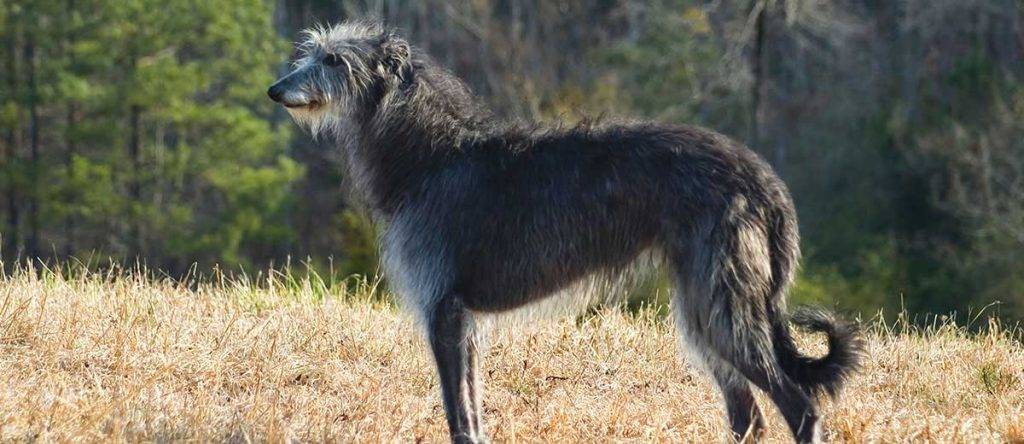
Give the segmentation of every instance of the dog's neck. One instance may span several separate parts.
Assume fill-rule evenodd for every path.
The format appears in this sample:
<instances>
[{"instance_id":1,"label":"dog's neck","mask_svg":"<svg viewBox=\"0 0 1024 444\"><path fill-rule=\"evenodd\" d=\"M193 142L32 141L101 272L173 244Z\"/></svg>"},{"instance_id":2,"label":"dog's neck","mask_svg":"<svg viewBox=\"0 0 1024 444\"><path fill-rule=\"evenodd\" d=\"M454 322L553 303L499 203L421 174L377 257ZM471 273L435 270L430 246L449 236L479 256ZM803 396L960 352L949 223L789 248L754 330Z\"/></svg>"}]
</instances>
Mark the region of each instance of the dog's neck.
<instances>
[{"instance_id":1,"label":"dog's neck","mask_svg":"<svg viewBox=\"0 0 1024 444\"><path fill-rule=\"evenodd\" d=\"M479 104L460 81L450 74L433 66L427 65L417 68L414 80L399 90L381 91L379 97L369 97L367 105L357 108L364 111L354 114L353 131L346 146L349 179L359 195L377 219L387 220L404 206L424 186L428 177L457 157L463 155L469 144L487 134L489 112Z\"/></svg>"}]
</instances>

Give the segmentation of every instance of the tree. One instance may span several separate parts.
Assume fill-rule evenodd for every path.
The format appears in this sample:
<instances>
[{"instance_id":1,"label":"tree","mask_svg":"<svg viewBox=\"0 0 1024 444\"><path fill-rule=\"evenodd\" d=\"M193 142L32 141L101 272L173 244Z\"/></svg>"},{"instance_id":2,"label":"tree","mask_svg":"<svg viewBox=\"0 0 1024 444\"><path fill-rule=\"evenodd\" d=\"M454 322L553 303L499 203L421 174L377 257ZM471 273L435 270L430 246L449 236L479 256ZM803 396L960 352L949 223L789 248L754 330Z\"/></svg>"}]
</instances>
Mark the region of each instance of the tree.
<instances>
[{"instance_id":1,"label":"tree","mask_svg":"<svg viewBox=\"0 0 1024 444\"><path fill-rule=\"evenodd\" d=\"M290 185L302 171L283 154L288 131L271 126L271 104L262 96L286 47L272 30L272 4L257 0L234 0L214 5L184 0L148 1L69 0L60 2L10 2L5 8L5 59L14 60L5 73L10 93L4 95L4 170L9 202L4 254L9 258L23 247L32 258L60 248L67 254L88 254L93 251L146 261L155 266L183 270L196 260L240 265L281 255L293 237L289 225ZM27 226L19 217L27 209ZM27 154L27 169L19 158ZM26 236L17 235L24 224Z\"/></svg>"}]
</instances>

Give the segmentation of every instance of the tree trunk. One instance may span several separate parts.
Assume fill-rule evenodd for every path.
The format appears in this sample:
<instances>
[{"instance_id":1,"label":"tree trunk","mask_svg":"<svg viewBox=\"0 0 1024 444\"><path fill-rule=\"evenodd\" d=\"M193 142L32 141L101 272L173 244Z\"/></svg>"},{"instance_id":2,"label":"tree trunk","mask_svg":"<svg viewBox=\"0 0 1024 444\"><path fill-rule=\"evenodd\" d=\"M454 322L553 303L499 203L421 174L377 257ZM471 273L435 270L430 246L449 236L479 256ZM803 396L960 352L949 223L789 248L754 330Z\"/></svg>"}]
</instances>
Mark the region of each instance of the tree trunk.
<instances>
[{"instance_id":1,"label":"tree trunk","mask_svg":"<svg viewBox=\"0 0 1024 444\"><path fill-rule=\"evenodd\" d=\"M141 146L140 123L142 111L140 105L131 105L129 115L129 135L128 154L132 168L131 177L129 185L129 193L132 204L141 209L142 202L141 197ZM131 219L130 236L131 240L130 253L137 259L142 256L143 245L140 213L133 208Z\"/></svg>"},{"instance_id":2,"label":"tree trunk","mask_svg":"<svg viewBox=\"0 0 1024 444\"><path fill-rule=\"evenodd\" d=\"M765 38L765 19L767 12L767 5L765 0L754 0L752 7L752 14L755 14L751 61L752 79L753 77L751 94L752 102L750 113L750 144L753 149L760 150L763 139L762 134L764 113L763 109L765 89L765 71L764 60Z\"/></svg>"},{"instance_id":3,"label":"tree trunk","mask_svg":"<svg viewBox=\"0 0 1024 444\"><path fill-rule=\"evenodd\" d=\"M144 244L142 231L141 166L141 120L142 108L140 104L131 103L128 110L128 126L127 157L130 163L131 170L128 175L127 185L130 203L128 222L128 234L127 251L129 259L140 260L143 255ZM137 75L138 52L133 43L128 47L127 74L130 78L129 82L134 82Z\"/></svg>"},{"instance_id":4,"label":"tree trunk","mask_svg":"<svg viewBox=\"0 0 1024 444\"><path fill-rule=\"evenodd\" d=\"M76 123L77 104L74 100L68 99L65 126L65 162L66 184L72 184L74 173L74 159L77 149L74 131ZM68 68L70 72L75 72L76 64L73 48L74 37L71 33L72 26L71 19L75 6L75 0L68 0L66 7L66 21L64 49L68 62ZM72 257L75 252L76 228L75 220L76 214L72 211L68 211L65 222L65 232L64 257ZM70 202L65 202L66 208L73 208L75 203L73 198Z\"/></svg>"},{"instance_id":5,"label":"tree trunk","mask_svg":"<svg viewBox=\"0 0 1024 444\"><path fill-rule=\"evenodd\" d=\"M38 104L38 81L36 73L36 50L34 37L30 34L26 43L25 52L25 59L28 79L29 95L29 122L30 156L28 204L28 219L29 231L26 243L26 254L29 259L33 260L37 258L39 254L38 248L39 242L39 188L40 184L39 177L40 139Z\"/></svg>"},{"instance_id":6,"label":"tree trunk","mask_svg":"<svg viewBox=\"0 0 1024 444\"><path fill-rule=\"evenodd\" d=\"M6 150L4 157L6 163L7 181L6 199L7 225L3 237L2 252L8 259L16 259L19 254L19 235L20 215L17 194L16 176L14 164L20 151L20 132L17 124L13 124L8 130L6 137ZM18 63L17 26L18 19L12 11L8 17L7 30L8 34L7 43L7 84L8 92L11 96L15 96L18 90Z\"/></svg>"}]
</instances>

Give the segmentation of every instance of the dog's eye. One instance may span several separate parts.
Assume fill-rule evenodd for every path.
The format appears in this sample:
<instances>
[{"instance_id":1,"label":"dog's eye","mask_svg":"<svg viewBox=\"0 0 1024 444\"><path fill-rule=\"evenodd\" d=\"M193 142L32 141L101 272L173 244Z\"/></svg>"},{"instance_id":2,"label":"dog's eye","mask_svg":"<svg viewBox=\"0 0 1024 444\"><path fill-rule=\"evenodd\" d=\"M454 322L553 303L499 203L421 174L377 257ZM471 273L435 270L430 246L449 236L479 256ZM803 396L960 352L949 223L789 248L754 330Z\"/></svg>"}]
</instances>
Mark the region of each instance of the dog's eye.
<instances>
[{"instance_id":1,"label":"dog's eye","mask_svg":"<svg viewBox=\"0 0 1024 444\"><path fill-rule=\"evenodd\" d=\"M339 55L331 53L326 54L323 59L323 64L330 67L334 67L338 66L342 63L342 59Z\"/></svg>"}]
</instances>

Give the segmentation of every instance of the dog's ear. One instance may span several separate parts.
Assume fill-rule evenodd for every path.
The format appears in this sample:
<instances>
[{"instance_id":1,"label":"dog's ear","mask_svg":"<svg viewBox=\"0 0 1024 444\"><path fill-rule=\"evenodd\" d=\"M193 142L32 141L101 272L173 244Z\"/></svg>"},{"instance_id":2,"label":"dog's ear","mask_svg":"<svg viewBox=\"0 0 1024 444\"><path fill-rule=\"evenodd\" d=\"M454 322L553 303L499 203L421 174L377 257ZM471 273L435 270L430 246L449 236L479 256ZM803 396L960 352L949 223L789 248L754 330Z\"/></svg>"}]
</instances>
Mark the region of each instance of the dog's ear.
<instances>
[{"instance_id":1,"label":"dog's ear","mask_svg":"<svg viewBox=\"0 0 1024 444\"><path fill-rule=\"evenodd\" d=\"M385 69L392 74L404 79L410 70L411 66L411 50L409 44L403 39L393 34L388 34L384 39L381 45L382 53L382 64Z\"/></svg>"}]
</instances>

